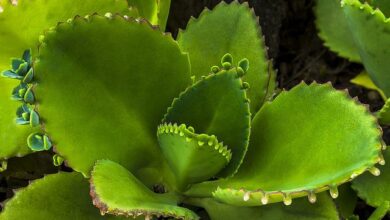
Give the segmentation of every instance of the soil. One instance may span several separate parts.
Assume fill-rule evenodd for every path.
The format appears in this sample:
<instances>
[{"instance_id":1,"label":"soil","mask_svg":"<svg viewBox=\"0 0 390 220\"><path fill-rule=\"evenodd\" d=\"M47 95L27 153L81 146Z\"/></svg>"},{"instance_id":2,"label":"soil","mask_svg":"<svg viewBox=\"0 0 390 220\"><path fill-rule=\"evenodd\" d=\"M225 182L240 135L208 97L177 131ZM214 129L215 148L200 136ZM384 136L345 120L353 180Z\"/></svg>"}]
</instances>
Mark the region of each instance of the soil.
<instances>
[{"instance_id":1,"label":"soil","mask_svg":"<svg viewBox=\"0 0 390 220\"><path fill-rule=\"evenodd\" d=\"M279 87L289 89L303 81L308 82L315 81L323 83L330 82L338 89L347 89L352 97L357 96L361 103L369 104L371 111L376 111L384 104L378 93L364 89L350 83L351 79L363 70L363 66L339 57L324 46L322 40L318 37L316 28L314 23L315 19L312 9L314 4L314 0L247 0L251 7L252 6L259 17L266 43L269 48L268 53L269 57L273 59L274 65L278 72L277 80ZM70 169L63 166L58 168L53 166L51 160L52 153L35 153L25 158L11 159L8 166L17 171L12 173L8 171L0 176L0 201L4 201L13 195L13 190L28 185L29 181L39 178L46 174ZM197 17L205 7L212 8L221 0L172 0L171 12L168 21L168 31L176 36L180 28L184 29L191 16ZM363 201L359 201L355 211L362 219L367 219L374 209L366 205ZM42 161L32 168L27 166L19 165L38 158ZM389 128L384 128L384 140L390 144L390 132Z\"/></svg>"}]
</instances>

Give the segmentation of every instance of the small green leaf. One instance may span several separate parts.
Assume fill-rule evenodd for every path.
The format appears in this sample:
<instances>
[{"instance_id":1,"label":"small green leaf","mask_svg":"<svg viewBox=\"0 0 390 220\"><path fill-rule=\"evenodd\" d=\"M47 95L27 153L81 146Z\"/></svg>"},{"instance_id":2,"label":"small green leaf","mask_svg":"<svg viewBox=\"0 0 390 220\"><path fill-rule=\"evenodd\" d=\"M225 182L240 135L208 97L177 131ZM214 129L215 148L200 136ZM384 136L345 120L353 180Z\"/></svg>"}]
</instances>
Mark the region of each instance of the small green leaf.
<instances>
[{"instance_id":1,"label":"small green leaf","mask_svg":"<svg viewBox=\"0 0 390 220\"><path fill-rule=\"evenodd\" d=\"M130 217L145 216L146 220L152 217L173 217L179 219L200 219L197 215L188 209L177 206L177 201L174 195L168 194L158 194L151 191L130 172L122 166L114 162L107 160L99 160L96 164L92 172L91 185L91 197L92 195L94 205L98 207L104 215L106 213L116 215L121 215Z\"/></svg>"},{"instance_id":2,"label":"small green leaf","mask_svg":"<svg viewBox=\"0 0 390 220\"><path fill-rule=\"evenodd\" d=\"M181 190L185 189L189 184L201 182L209 179L214 176L227 165L232 156L230 151L214 136L210 136L206 134L196 134L190 127L189 129L183 124L178 126L177 124L163 124L158 127L157 132L159 143L165 158L176 175L176 180Z\"/></svg>"},{"instance_id":3,"label":"small green leaf","mask_svg":"<svg viewBox=\"0 0 390 220\"><path fill-rule=\"evenodd\" d=\"M260 207L247 207L233 206L221 203L211 199L191 199L196 202L196 205L200 206L206 209L211 219L212 220L223 220L252 219L273 220L277 219L300 220L340 220L335 206L330 197L323 193L318 196L318 200L316 204L310 204L305 198L297 199L290 207L279 203Z\"/></svg>"},{"instance_id":4,"label":"small green leaf","mask_svg":"<svg viewBox=\"0 0 390 220\"><path fill-rule=\"evenodd\" d=\"M316 5L314 9L316 16L316 25L319 31L319 36L324 42L325 46L329 47L329 49L343 57L355 62L362 62L359 53L358 48L355 42L351 37L351 30L341 7L341 0L317 0Z\"/></svg>"},{"instance_id":5,"label":"small green leaf","mask_svg":"<svg viewBox=\"0 0 390 220\"><path fill-rule=\"evenodd\" d=\"M30 149L34 151L40 151L49 150L52 146L52 144L48 136L40 133L32 133L27 139L27 143Z\"/></svg>"},{"instance_id":6,"label":"small green leaf","mask_svg":"<svg viewBox=\"0 0 390 220\"><path fill-rule=\"evenodd\" d=\"M333 197L337 197L337 186L354 178L367 170L377 174L375 164L381 161L381 154L382 146L381 131L375 119L365 107L356 103L345 92L334 90L330 84L319 85L315 83L308 85L302 83L289 91L280 93L274 101L266 103L252 121L251 137L246 158L239 171L233 178L194 185L186 194L194 196L210 196L207 192L215 186L213 196L219 200L234 205L257 206L263 204L282 201L287 205L292 203L291 198L307 196L309 201L315 202L316 198L315 193L330 189L330 193ZM246 201L243 196L249 197Z\"/></svg>"},{"instance_id":7,"label":"small green leaf","mask_svg":"<svg viewBox=\"0 0 390 220\"><path fill-rule=\"evenodd\" d=\"M165 116L162 122L169 123L185 124L196 128L198 134L203 134L214 135L228 147L232 152L232 158L229 164L220 172L218 176L231 176L237 171L246 153L249 137L251 115L249 111L249 105L247 101L246 92L242 80L238 76L237 69L233 68L229 70L222 69L219 73L209 75L197 82L180 94L179 98L174 100L172 105ZM227 60L233 59L224 57L222 61L228 64Z\"/></svg>"},{"instance_id":8,"label":"small green leaf","mask_svg":"<svg viewBox=\"0 0 390 220\"><path fill-rule=\"evenodd\" d=\"M260 27L258 23L258 19L251 8L249 8L247 3L240 4L236 0L229 4L222 2L211 11L206 8L198 18L190 20L185 31L181 31L178 36L178 42L183 51L189 52L192 73L198 79L209 72L209 67L219 63L221 57L229 52L235 59L240 60L246 57L251 62L251 66L243 80L248 82L252 86L248 93L248 97L251 101L251 112L254 113L260 108L266 96L268 83L270 79L269 72L269 65ZM225 62L227 66L230 62Z\"/></svg>"},{"instance_id":9,"label":"small green leaf","mask_svg":"<svg viewBox=\"0 0 390 220\"><path fill-rule=\"evenodd\" d=\"M88 181L79 174L74 172L75 173L60 173L49 175L41 179L35 181L25 188L17 192L11 200L6 203L4 209L0 215L0 220L19 220L23 219L40 220L59 220L80 219L87 220L122 219L117 217L104 217L100 215L99 210L93 207L88 191Z\"/></svg>"}]
</instances>

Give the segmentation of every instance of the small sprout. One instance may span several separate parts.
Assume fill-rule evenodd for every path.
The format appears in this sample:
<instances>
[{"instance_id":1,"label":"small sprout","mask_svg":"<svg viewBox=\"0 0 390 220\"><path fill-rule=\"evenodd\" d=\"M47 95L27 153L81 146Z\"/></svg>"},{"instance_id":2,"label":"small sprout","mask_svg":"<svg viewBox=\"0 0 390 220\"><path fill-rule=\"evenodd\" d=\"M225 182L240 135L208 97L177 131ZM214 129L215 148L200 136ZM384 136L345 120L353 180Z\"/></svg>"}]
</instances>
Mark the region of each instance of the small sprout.
<instances>
[{"instance_id":1,"label":"small sprout","mask_svg":"<svg viewBox=\"0 0 390 220\"><path fill-rule=\"evenodd\" d=\"M40 151L49 150L52 146L52 144L47 135L42 134L38 133L34 133L29 136L27 141L29 148L33 150L34 151Z\"/></svg>"},{"instance_id":2,"label":"small sprout","mask_svg":"<svg viewBox=\"0 0 390 220\"><path fill-rule=\"evenodd\" d=\"M232 66L232 64L228 62L224 62L223 64L222 62L222 65L225 70L229 70Z\"/></svg>"},{"instance_id":3,"label":"small sprout","mask_svg":"<svg viewBox=\"0 0 390 220\"><path fill-rule=\"evenodd\" d=\"M240 60L238 64L238 67L242 69L244 72L245 74L249 69L249 60L247 58L243 58L245 59Z\"/></svg>"},{"instance_id":4,"label":"small sprout","mask_svg":"<svg viewBox=\"0 0 390 220\"><path fill-rule=\"evenodd\" d=\"M219 72L220 71L220 67L216 66L212 66L211 68L211 72L215 74Z\"/></svg>"},{"instance_id":5,"label":"small sprout","mask_svg":"<svg viewBox=\"0 0 390 220\"><path fill-rule=\"evenodd\" d=\"M39 116L37 112L33 110L31 110L29 117L30 115L30 125L33 127L35 127L39 125L40 121L40 120Z\"/></svg>"},{"instance_id":6,"label":"small sprout","mask_svg":"<svg viewBox=\"0 0 390 220\"><path fill-rule=\"evenodd\" d=\"M245 82L243 82L242 85L242 89L246 89L245 90L250 88L250 87L249 83Z\"/></svg>"},{"instance_id":7,"label":"small sprout","mask_svg":"<svg viewBox=\"0 0 390 220\"><path fill-rule=\"evenodd\" d=\"M32 87L29 87L26 92L24 96L24 100L25 102L30 104L34 103L35 99L34 95L32 91Z\"/></svg>"},{"instance_id":8,"label":"small sprout","mask_svg":"<svg viewBox=\"0 0 390 220\"><path fill-rule=\"evenodd\" d=\"M4 77L21 80L31 81L33 77L32 64L31 50L25 50L23 54L21 59L17 58L12 59L11 62L11 69L3 71L1 74Z\"/></svg>"},{"instance_id":9,"label":"small sprout","mask_svg":"<svg viewBox=\"0 0 390 220\"><path fill-rule=\"evenodd\" d=\"M65 159L61 156L57 154L54 154L52 160L53 158L53 164L56 166L61 166L63 164L64 160Z\"/></svg>"},{"instance_id":10,"label":"small sprout","mask_svg":"<svg viewBox=\"0 0 390 220\"><path fill-rule=\"evenodd\" d=\"M224 55L221 60L221 64L223 65L225 63L230 63L231 66L233 62L233 58L231 54L229 53L228 53Z\"/></svg>"}]
</instances>

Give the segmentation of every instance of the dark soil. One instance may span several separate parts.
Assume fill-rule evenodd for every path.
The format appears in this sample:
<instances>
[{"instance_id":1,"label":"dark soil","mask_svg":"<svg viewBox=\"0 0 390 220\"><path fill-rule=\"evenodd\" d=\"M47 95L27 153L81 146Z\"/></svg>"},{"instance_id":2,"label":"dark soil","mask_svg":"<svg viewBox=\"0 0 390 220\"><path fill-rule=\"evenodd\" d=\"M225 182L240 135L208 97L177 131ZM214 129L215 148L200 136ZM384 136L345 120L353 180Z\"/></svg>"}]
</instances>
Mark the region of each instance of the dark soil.
<instances>
[{"instance_id":1,"label":"dark soil","mask_svg":"<svg viewBox=\"0 0 390 220\"><path fill-rule=\"evenodd\" d=\"M302 81L331 82L337 89L348 89L352 97L357 96L362 103L369 104L371 110L376 112L384 103L376 92L366 90L348 82L355 76L363 70L362 66L339 57L327 49L317 35L317 31L314 24L315 18L312 11L314 0L248 0L249 4L254 8L256 13L259 17L266 43L269 48L269 57L273 59L275 68L279 71L277 79L280 88L289 89ZM45 174L58 172L58 170L70 170L64 167L57 168L52 165L52 153L35 153L25 158L16 158L9 161L8 170L0 175L0 203L13 195L13 190L28 185L29 181L40 178ZM197 17L205 7L212 8L221 0L172 0L171 12L168 22L168 31L176 36L179 28L184 29L191 16ZM359 201L355 213L362 219L366 219L374 209L366 205L363 201ZM390 144L390 130L384 127L384 140Z\"/></svg>"}]
</instances>

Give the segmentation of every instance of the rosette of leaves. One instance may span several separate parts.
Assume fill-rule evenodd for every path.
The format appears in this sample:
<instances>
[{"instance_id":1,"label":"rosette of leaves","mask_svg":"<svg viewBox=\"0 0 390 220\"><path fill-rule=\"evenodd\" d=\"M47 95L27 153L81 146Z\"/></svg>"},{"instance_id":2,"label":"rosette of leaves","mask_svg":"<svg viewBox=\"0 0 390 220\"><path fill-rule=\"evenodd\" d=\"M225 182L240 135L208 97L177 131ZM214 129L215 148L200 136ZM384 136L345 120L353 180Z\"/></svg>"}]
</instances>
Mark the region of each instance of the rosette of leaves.
<instances>
[{"instance_id":1,"label":"rosette of leaves","mask_svg":"<svg viewBox=\"0 0 390 220\"><path fill-rule=\"evenodd\" d=\"M321 38L324 39L325 43L332 50L344 57L354 61L362 62L366 70L351 81L365 87L379 92L385 101L385 104L381 110L376 113L380 123L384 125L390 125L390 120L389 101L387 98L390 94L390 88L388 72L389 64L387 60L390 55L390 21L389 16L390 10L390 1L382 0L375 0L366 2L355 0L345 0L341 1L337 0L330 1L318 0L317 5L315 10L317 15L317 25L319 29ZM389 210L390 192L388 165L385 165L383 175L379 178L374 178L364 175L353 182L352 187L357 191L359 196L363 199L370 205L378 208L378 214L383 215ZM389 157L385 152L385 159Z\"/></svg>"},{"instance_id":2,"label":"rosette of leaves","mask_svg":"<svg viewBox=\"0 0 390 220\"><path fill-rule=\"evenodd\" d=\"M40 38L39 49L27 71L33 70L31 79L13 68L4 74L20 84L8 93L19 95L18 122L39 129L28 136L27 143L31 150L43 150L52 147L75 172L53 174L37 181L17 193L5 206L0 219L89 219L131 217L147 218L170 217L181 219L199 219L195 207L203 207L212 219L234 219L238 216L252 218L338 219L338 213L332 199L339 195L338 186L368 171L378 176L379 171L375 164L383 161L381 131L374 117L360 104L343 91L337 91L329 84L300 84L289 91L283 91L274 100L269 100L274 84L257 20L247 4L222 3L212 10L205 10L198 19L192 20L176 41L145 20L116 14L77 16L48 30ZM88 197L88 178L92 200Z\"/></svg>"}]
</instances>

